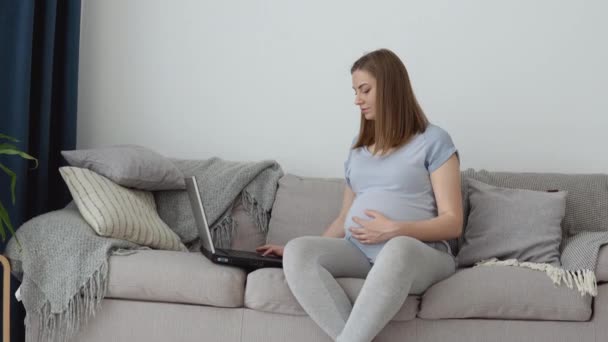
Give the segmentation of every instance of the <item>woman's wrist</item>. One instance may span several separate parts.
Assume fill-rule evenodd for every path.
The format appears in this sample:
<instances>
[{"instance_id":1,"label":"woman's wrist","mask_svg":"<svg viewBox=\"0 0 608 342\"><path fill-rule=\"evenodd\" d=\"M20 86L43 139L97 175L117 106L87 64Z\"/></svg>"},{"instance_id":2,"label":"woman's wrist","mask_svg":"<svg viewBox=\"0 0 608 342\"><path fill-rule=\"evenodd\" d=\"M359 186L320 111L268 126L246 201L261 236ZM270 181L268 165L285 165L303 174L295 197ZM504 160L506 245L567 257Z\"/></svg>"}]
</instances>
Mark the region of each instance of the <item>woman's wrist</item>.
<instances>
[{"instance_id":1,"label":"woman's wrist","mask_svg":"<svg viewBox=\"0 0 608 342\"><path fill-rule=\"evenodd\" d=\"M403 221L390 221L392 222L390 230L390 238L396 237L399 236L406 235L405 232L407 224L407 222Z\"/></svg>"}]
</instances>

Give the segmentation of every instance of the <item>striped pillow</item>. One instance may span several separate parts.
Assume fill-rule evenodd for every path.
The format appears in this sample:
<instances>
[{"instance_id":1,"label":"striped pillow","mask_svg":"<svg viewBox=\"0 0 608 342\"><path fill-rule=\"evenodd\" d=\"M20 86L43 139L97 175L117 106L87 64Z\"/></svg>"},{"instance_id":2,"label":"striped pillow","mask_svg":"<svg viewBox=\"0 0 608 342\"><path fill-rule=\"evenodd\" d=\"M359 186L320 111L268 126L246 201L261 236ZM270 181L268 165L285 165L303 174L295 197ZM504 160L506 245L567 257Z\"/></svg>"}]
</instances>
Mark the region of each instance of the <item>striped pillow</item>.
<instances>
[{"instance_id":1,"label":"striped pillow","mask_svg":"<svg viewBox=\"0 0 608 342\"><path fill-rule=\"evenodd\" d=\"M100 236L126 240L158 249L188 251L177 235L162 221L157 212L154 197L151 192L126 188L115 183L107 178L87 169L74 167L60 167L59 171L67 185L81 214L93 229Z\"/></svg>"}]
</instances>

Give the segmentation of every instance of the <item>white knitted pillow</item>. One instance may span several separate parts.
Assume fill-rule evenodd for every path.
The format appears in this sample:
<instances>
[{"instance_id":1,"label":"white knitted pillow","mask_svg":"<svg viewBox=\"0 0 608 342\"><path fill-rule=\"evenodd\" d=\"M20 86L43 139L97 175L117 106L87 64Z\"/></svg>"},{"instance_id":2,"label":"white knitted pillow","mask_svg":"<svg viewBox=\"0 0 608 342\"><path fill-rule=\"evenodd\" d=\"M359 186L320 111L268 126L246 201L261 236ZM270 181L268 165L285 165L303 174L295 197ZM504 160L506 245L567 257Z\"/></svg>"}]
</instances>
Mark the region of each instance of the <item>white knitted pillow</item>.
<instances>
[{"instance_id":1,"label":"white knitted pillow","mask_svg":"<svg viewBox=\"0 0 608 342\"><path fill-rule=\"evenodd\" d=\"M87 169L72 167L60 167L59 171L68 187L81 214L97 234L101 236L127 240L139 244L159 249L187 251L186 247L182 244L178 236L162 221L157 212L154 197L151 192L126 188L115 183L107 178Z\"/></svg>"}]
</instances>

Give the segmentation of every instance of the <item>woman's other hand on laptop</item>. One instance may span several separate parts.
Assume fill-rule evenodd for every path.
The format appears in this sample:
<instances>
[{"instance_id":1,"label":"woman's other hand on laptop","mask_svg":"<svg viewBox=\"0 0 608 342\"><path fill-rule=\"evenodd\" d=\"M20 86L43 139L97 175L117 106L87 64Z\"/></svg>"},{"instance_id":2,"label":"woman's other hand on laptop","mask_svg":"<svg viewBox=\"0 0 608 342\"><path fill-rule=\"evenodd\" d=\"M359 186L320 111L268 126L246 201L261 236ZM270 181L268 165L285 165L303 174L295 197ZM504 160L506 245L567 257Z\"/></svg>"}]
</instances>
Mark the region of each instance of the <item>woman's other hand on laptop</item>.
<instances>
[{"instance_id":1,"label":"woman's other hand on laptop","mask_svg":"<svg viewBox=\"0 0 608 342\"><path fill-rule=\"evenodd\" d=\"M272 255L283 256L284 247L277 245L267 244L256 248L256 251L264 256L272 254Z\"/></svg>"}]
</instances>

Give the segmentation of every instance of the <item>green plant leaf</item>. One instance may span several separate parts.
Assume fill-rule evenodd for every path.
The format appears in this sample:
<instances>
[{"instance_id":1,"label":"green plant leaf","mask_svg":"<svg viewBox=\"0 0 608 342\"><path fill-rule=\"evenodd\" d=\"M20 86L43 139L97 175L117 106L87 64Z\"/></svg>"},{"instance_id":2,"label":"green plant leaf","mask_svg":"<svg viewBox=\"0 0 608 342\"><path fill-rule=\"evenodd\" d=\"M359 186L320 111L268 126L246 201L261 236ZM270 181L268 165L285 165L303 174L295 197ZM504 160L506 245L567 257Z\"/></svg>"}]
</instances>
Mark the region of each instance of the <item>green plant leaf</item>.
<instances>
[{"instance_id":1,"label":"green plant leaf","mask_svg":"<svg viewBox=\"0 0 608 342\"><path fill-rule=\"evenodd\" d=\"M17 140L17 139L7 135L0 133L0 139L4 139L14 142L19 142L19 140Z\"/></svg>"},{"instance_id":2,"label":"green plant leaf","mask_svg":"<svg viewBox=\"0 0 608 342\"><path fill-rule=\"evenodd\" d=\"M15 173L7 167L0 163L0 169L2 169L11 179L11 189L12 201L13 205L15 204L16 200L15 196L16 180L17 178Z\"/></svg>"},{"instance_id":3,"label":"green plant leaf","mask_svg":"<svg viewBox=\"0 0 608 342\"><path fill-rule=\"evenodd\" d=\"M4 229L4 226L3 221L4 220L0 219L0 236L2 240L2 242L5 242L6 238L6 233Z\"/></svg>"},{"instance_id":4,"label":"green plant leaf","mask_svg":"<svg viewBox=\"0 0 608 342\"><path fill-rule=\"evenodd\" d=\"M21 251L22 247L16 235L12 225L10 221L10 218L7 211L0 200L0 233L3 243L6 239L6 233L3 228L1 223L3 222L4 224L15 239Z\"/></svg>"},{"instance_id":5,"label":"green plant leaf","mask_svg":"<svg viewBox=\"0 0 608 342\"><path fill-rule=\"evenodd\" d=\"M17 155L24 159L31 160L35 161L36 164L34 168L38 168L38 160L35 158L26 153L19 150L14 145L6 143L2 143L1 145L0 143L0 154L11 155Z\"/></svg>"},{"instance_id":6,"label":"green plant leaf","mask_svg":"<svg viewBox=\"0 0 608 342\"><path fill-rule=\"evenodd\" d=\"M12 143L5 143L7 142L0 143L0 155L15 155L24 159L35 161L36 164L34 168L38 168L38 160L30 155L18 149L13 143L20 142L16 138L0 133L0 140L7 140ZM9 216L8 212L2 203L0 201L0 236L3 242L6 240L7 235L7 231L5 231L5 226L15 239L21 252L22 248L21 244L17 237ZM16 200L15 191L17 178L15 173L6 166L0 163L0 169L6 173L11 178L11 195L12 203L15 204Z\"/></svg>"},{"instance_id":7,"label":"green plant leaf","mask_svg":"<svg viewBox=\"0 0 608 342\"><path fill-rule=\"evenodd\" d=\"M0 143L0 152L4 150L8 151L10 150L15 151L19 151L16 145L7 143Z\"/></svg>"}]
</instances>

